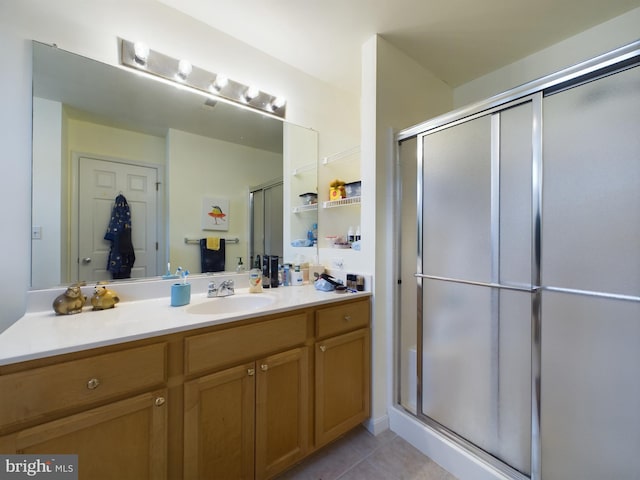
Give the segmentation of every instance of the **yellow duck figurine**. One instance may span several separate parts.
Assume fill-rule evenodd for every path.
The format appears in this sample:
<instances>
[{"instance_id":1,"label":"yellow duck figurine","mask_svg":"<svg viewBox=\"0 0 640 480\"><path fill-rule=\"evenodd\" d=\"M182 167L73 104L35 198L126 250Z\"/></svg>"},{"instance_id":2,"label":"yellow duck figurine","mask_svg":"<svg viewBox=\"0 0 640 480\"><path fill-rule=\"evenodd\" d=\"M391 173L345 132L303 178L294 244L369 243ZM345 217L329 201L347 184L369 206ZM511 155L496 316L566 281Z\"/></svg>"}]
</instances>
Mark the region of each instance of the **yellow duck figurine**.
<instances>
[{"instance_id":1,"label":"yellow duck figurine","mask_svg":"<svg viewBox=\"0 0 640 480\"><path fill-rule=\"evenodd\" d=\"M113 308L120 300L116 293L102 285L98 284L95 288L95 292L91 299L91 303L93 307L93 310L103 310Z\"/></svg>"},{"instance_id":2,"label":"yellow duck figurine","mask_svg":"<svg viewBox=\"0 0 640 480\"><path fill-rule=\"evenodd\" d=\"M58 315L65 315L81 313L87 299L82 293L81 288L81 284L74 284L69 286L65 292L57 297L56 298L53 303L54 312Z\"/></svg>"}]
</instances>

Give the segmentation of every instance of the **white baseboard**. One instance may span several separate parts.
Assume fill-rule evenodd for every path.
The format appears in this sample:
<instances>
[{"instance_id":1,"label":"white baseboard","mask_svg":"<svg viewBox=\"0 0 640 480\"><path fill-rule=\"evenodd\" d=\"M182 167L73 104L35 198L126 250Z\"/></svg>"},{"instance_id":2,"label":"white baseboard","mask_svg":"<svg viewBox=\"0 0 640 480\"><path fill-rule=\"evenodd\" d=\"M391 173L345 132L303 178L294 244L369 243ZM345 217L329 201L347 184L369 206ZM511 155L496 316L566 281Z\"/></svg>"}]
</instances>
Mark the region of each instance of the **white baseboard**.
<instances>
[{"instance_id":1,"label":"white baseboard","mask_svg":"<svg viewBox=\"0 0 640 480\"><path fill-rule=\"evenodd\" d=\"M460 480L510 480L507 476L481 461L448 440L442 437L436 432L410 415L396 407L390 407L388 411L388 419L391 430L437 463Z\"/></svg>"},{"instance_id":2,"label":"white baseboard","mask_svg":"<svg viewBox=\"0 0 640 480\"><path fill-rule=\"evenodd\" d=\"M375 419L371 418L363 422L363 426L373 435L376 436L390 428L389 417L387 414L382 416Z\"/></svg>"}]
</instances>

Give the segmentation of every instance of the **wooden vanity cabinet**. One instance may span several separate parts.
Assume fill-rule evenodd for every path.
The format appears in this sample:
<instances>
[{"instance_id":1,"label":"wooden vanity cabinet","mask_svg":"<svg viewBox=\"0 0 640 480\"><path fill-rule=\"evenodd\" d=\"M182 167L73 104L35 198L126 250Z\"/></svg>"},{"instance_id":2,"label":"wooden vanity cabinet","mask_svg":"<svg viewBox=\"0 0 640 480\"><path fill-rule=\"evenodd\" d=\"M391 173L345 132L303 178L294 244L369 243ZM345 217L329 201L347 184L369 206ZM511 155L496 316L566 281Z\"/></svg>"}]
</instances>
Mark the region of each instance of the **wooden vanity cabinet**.
<instances>
[{"instance_id":1,"label":"wooden vanity cabinet","mask_svg":"<svg viewBox=\"0 0 640 480\"><path fill-rule=\"evenodd\" d=\"M308 308L132 342L9 365L0 366L0 453L79 454L80 480L123 479L147 480L224 478L269 480L369 417L370 375L370 298L359 298L322 307Z\"/></svg>"},{"instance_id":2,"label":"wooden vanity cabinet","mask_svg":"<svg viewBox=\"0 0 640 480\"><path fill-rule=\"evenodd\" d=\"M316 310L315 377L315 448L320 447L335 439L361 423L370 416L370 307L369 300L367 299Z\"/></svg>"},{"instance_id":3,"label":"wooden vanity cabinet","mask_svg":"<svg viewBox=\"0 0 640 480\"><path fill-rule=\"evenodd\" d=\"M0 436L0 452L23 454L78 454L80 479L167 479L167 436L168 420L166 404L167 388L156 388L166 382L166 344L153 344L29 369L0 376L0 430L12 432Z\"/></svg>"},{"instance_id":4,"label":"wooden vanity cabinet","mask_svg":"<svg viewBox=\"0 0 640 480\"><path fill-rule=\"evenodd\" d=\"M307 312L211 333L187 339L185 355L188 371L201 371L204 366L214 367L257 353L276 352L185 382L184 391L184 467L185 479L219 478L256 479L260 480L273 477L305 456L309 448L309 386L311 373L309 367L309 316ZM203 350L216 351L214 346L236 346L228 355L200 355ZM284 346L293 347L279 352Z\"/></svg>"}]
</instances>

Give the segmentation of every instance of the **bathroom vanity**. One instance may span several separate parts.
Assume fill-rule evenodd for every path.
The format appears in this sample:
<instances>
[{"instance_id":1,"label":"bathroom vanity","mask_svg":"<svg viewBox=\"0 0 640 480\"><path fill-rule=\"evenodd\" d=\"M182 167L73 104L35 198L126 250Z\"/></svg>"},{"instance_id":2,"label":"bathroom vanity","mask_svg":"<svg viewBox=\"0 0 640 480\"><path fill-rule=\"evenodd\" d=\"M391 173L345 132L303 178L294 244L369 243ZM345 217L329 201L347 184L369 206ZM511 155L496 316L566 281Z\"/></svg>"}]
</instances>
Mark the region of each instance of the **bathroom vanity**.
<instances>
[{"instance_id":1,"label":"bathroom vanity","mask_svg":"<svg viewBox=\"0 0 640 480\"><path fill-rule=\"evenodd\" d=\"M28 453L79 454L79 479L136 479L271 478L367 419L370 411L370 293L340 295L316 291L311 287L289 287L262 294L275 298L271 304L257 311L223 314L188 314L187 307L167 308L167 298L120 304L115 310L61 317L45 314L26 317L19 322L30 322L34 337L40 325L44 335L57 336L34 346L25 336L22 355L16 350L0 359L0 453ZM7 331L0 338L1 344L19 333ZM207 303L203 296L194 298L193 307ZM144 320L135 317L146 311Z\"/></svg>"}]
</instances>

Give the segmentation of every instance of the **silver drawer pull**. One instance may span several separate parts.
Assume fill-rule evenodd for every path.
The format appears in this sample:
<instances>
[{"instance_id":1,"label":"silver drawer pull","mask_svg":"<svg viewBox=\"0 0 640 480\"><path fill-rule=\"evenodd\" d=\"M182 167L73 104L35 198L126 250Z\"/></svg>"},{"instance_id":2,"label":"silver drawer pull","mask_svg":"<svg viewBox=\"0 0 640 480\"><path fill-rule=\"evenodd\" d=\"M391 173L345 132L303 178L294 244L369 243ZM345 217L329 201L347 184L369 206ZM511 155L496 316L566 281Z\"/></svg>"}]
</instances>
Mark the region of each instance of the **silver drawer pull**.
<instances>
[{"instance_id":1,"label":"silver drawer pull","mask_svg":"<svg viewBox=\"0 0 640 480\"><path fill-rule=\"evenodd\" d=\"M100 385L100 381L96 378L91 378L87 383L87 388L91 390L95 389Z\"/></svg>"},{"instance_id":2,"label":"silver drawer pull","mask_svg":"<svg viewBox=\"0 0 640 480\"><path fill-rule=\"evenodd\" d=\"M344 318L345 321L350 322L351 320L351 316L349 315L345 315Z\"/></svg>"},{"instance_id":3,"label":"silver drawer pull","mask_svg":"<svg viewBox=\"0 0 640 480\"><path fill-rule=\"evenodd\" d=\"M159 407L165 404L166 400L164 397L157 397L155 400L155 406Z\"/></svg>"}]
</instances>

